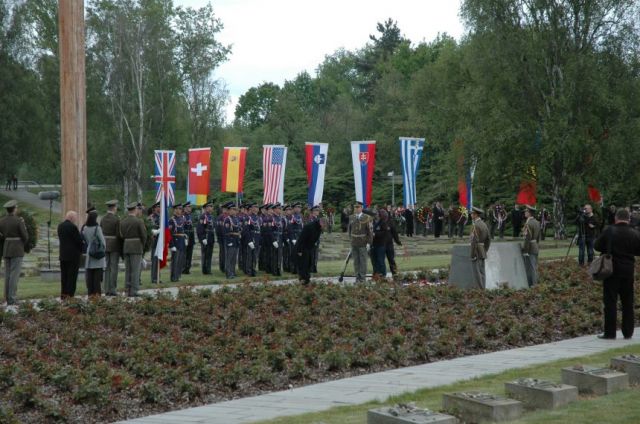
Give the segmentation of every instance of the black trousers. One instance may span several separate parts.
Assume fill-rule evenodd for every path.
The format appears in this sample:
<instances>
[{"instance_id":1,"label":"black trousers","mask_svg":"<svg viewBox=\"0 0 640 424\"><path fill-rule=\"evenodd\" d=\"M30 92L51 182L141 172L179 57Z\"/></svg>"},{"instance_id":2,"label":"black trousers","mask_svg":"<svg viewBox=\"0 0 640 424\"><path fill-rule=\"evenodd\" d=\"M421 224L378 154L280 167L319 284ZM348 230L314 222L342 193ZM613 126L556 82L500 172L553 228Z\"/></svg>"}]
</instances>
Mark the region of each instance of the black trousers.
<instances>
[{"instance_id":1,"label":"black trousers","mask_svg":"<svg viewBox=\"0 0 640 424\"><path fill-rule=\"evenodd\" d=\"M223 242L219 242L219 267L220 271L224 273L225 271L225 262L226 258L225 251L225 243ZM222 237L219 237L218 240L222 240Z\"/></svg>"},{"instance_id":2,"label":"black trousers","mask_svg":"<svg viewBox=\"0 0 640 424\"><path fill-rule=\"evenodd\" d=\"M434 236L437 238L439 238L443 231L443 221L441 220L436 219L434 222Z\"/></svg>"},{"instance_id":3,"label":"black trousers","mask_svg":"<svg viewBox=\"0 0 640 424\"><path fill-rule=\"evenodd\" d=\"M78 259L68 261L64 260L60 260L61 278L61 298L71 297L75 296L77 280L79 268L80 261L80 257L76 258Z\"/></svg>"},{"instance_id":4,"label":"black trousers","mask_svg":"<svg viewBox=\"0 0 640 424\"><path fill-rule=\"evenodd\" d=\"M206 246L201 244L201 259L202 273L207 275L212 273L211 268L212 259L213 251L213 243L208 243Z\"/></svg>"},{"instance_id":5,"label":"black trousers","mask_svg":"<svg viewBox=\"0 0 640 424\"><path fill-rule=\"evenodd\" d=\"M390 271L394 276L397 272L397 265L395 259L395 249L393 244L388 242L385 246L385 252L387 260L389 264Z\"/></svg>"},{"instance_id":6,"label":"black trousers","mask_svg":"<svg viewBox=\"0 0 640 424\"><path fill-rule=\"evenodd\" d=\"M185 254L184 265L182 273L186 274L190 274L190 269L192 264L193 252L195 244L195 236L192 232L192 234L188 234L188 246L186 247Z\"/></svg>"},{"instance_id":7,"label":"black trousers","mask_svg":"<svg viewBox=\"0 0 640 424\"><path fill-rule=\"evenodd\" d=\"M85 279L87 288L87 292L90 297L95 295L100 296L101 294L101 285L103 278L104 270L101 268L95 268L91 269L85 269Z\"/></svg>"},{"instance_id":8,"label":"black trousers","mask_svg":"<svg viewBox=\"0 0 640 424\"><path fill-rule=\"evenodd\" d=\"M604 322L604 333L605 337L615 337L617 325L617 303L619 297L622 308L622 324L621 329L624 337L632 337L634 330L634 284L633 271L631 270L630 275L625 277L616 276L606 279L603 284Z\"/></svg>"},{"instance_id":9,"label":"black trousers","mask_svg":"<svg viewBox=\"0 0 640 424\"><path fill-rule=\"evenodd\" d=\"M302 282L306 284L310 282L310 278L311 270L313 262L313 256L312 251L305 249L302 253L302 255L298 255L295 252L295 256L297 257L297 269L299 278Z\"/></svg>"}]
</instances>

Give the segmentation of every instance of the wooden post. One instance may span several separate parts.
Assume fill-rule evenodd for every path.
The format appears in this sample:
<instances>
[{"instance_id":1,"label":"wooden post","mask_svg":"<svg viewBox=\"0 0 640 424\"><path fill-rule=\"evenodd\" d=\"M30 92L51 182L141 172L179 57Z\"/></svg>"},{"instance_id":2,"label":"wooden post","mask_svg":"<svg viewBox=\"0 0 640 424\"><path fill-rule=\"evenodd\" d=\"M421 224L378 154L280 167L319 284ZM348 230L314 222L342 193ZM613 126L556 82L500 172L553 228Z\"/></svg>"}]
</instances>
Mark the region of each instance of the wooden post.
<instances>
[{"instance_id":1,"label":"wooden post","mask_svg":"<svg viewBox=\"0 0 640 424\"><path fill-rule=\"evenodd\" d=\"M60 116L61 138L62 208L62 214L69 210L74 210L78 212L80 217L79 221L83 221L84 212L87 206L87 172L86 127L85 74L84 0L59 0L59 49L60 71Z\"/></svg>"}]
</instances>

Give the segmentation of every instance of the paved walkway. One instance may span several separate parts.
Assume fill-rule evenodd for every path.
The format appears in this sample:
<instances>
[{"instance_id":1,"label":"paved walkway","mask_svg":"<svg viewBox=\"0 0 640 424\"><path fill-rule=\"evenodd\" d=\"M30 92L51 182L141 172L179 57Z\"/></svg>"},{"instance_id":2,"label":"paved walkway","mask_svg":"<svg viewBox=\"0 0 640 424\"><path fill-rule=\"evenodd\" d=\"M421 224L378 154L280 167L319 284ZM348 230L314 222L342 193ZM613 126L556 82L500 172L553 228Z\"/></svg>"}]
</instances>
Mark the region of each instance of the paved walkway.
<instances>
[{"instance_id":1,"label":"paved walkway","mask_svg":"<svg viewBox=\"0 0 640 424\"><path fill-rule=\"evenodd\" d=\"M49 200L40 200L37 194L32 193L24 189L19 189L15 191L12 190L8 191L0 191L2 195L16 200L24 207L25 204L33 206L42 209L49 210ZM60 214L62 209L60 202L54 201L52 206L52 212L55 213Z\"/></svg>"},{"instance_id":2,"label":"paved walkway","mask_svg":"<svg viewBox=\"0 0 640 424\"><path fill-rule=\"evenodd\" d=\"M186 423L211 424L231 424L244 423L325 410L337 406L359 404L375 400L384 400L391 396L426 388L431 388L500 372L510 369L530 366L551 361L593 354L614 348L640 343L640 337L625 341L619 333L616 341L598 339L594 336L587 336L546 344L454 359L306 386L295 389L197 407L126 421L127 423L150 424ZM636 328L636 333L640 332L640 328Z\"/></svg>"}]
</instances>

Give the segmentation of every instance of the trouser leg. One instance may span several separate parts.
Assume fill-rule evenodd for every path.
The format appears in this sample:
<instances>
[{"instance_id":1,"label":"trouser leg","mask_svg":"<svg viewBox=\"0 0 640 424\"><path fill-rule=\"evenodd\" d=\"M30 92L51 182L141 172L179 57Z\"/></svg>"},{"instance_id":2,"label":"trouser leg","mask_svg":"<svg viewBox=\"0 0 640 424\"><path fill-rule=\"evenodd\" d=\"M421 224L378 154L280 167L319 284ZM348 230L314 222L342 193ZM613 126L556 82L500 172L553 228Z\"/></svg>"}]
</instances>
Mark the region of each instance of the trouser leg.
<instances>
[{"instance_id":1,"label":"trouser leg","mask_svg":"<svg viewBox=\"0 0 640 424\"><path fill-rule=\"evenodd\" d=\"M584 265L585 259L585 240L583 236L578 237L578 246L579 252L578 259L579 265Z\"/></svg>"},{"instance_id":2,"label":"trouser leg","mask_svg":"<svg viewBox=\"0 0 640 424\"><path fill-rule=\"evenodd\" d=\"M225 245L223 242L219 242L219 270L222 272L226 271L225 270L225 262L226 258L225 251Z\"/></svg>"},{"instance_id":3,"label":"trouser leg","mask_svg":"<svg viewBox=\"0 0 640 424\"><path fill-rule=\"evenodd\" d=\"M618 280L612 278L604 281L603 286L604 321L604 336L612 338L616 336L617 318L617 307L618 289L620 284Z\"/></svg>"},{"instance_id":4,"label":"trouser leg","mask_svg":"<svg viewBox=\"0 0 640 424\"><path fill-rule=\"evenodd\" d=\"M132 296L136 296L138 293L140 285L140 274L142 258L142 254L130 254L130 265L131 273L130 277L131 279L129 295Z\"/></svg>"},{"instance_id":5,"label":"trouser leg","mask_svg":"<svg viewBox=\"0 0 640 424\"><path fill-rule=\"evenodd\" d=\"M151 280L152 284L157 284L159 283L159 279L158 275L159 271L159 260L157 256L153 255L152 254L151 263Z\"/></svg>"},{"instance_id":6,"label":"trouser leg","mask_svg":"<svg viewBox=\"0 0 640 424\"><path fill-rule=\"evenodd\" d=\"M486 287L485 278L484 259L478 259L473 261L472 260L473 277L475 286L478 288L483 289Z\"/></svg>"},{"instance_id":7,"label":"trouser leg","mask_svg":"<svg viewBox=\"0 0 640 424\"><path fill-rule=\"evenodd\" d=\"M632 337L634 332L634 283L632 278L627 281L622 282L619 291L619 295L622 308L622 323L621 328L624 337Z\"/></svg>"},{"instance_id":8,"label":"trouser leg","mask_svg":"<svg viewBox=\"0 0 640 424\"><path fill-rule=\"evenodd\" d=\"M588 237L585 241L586 248L587 252L587 258L588 264L592 264L590 263L593 262L594 258L594 240L592 237Z\"/></svg>"},{"instance_id":9,"label":"trouser leg","mask_svg":"<svg viewBox=\"0 0 640 424\"><path fill-rule=\"evenodd\" d=\"M298 271L299 279L305 283L310 283L310 273L312 254L311 256L310 251L303 251L301 256L298 256L298 262L297 267Z\"/></svg>"},{"instance_id":10,"label":"trouser leg","mask_svg":"<svg viewBox=\"0 0 640 424\"><path fill-rule=\"evenodd\" d=\"M5 259L5 263L10 262L6 267L5 271L9 276L8 280L6 298L8 304L15 304L17 301L17 288L20 275L23 257L13 257L15 258Z\"/></svg>"},{"instance_id":11,"label":"trouser leg","mask_svg":"<svg viewBox=\"0 0 640 424\"><path fill-rule=\"evenodd\" d=\"M236 276L235 272L236 268L238 249L238 247L234 246L225 246L225 271L227 279Z\"/></svg>"},{"instance_id":12,"label":"trouser leg","mask_svg":"<svg viewBox=\"0 0 640 424\"><path fill-rule=\"evenodd\" d=\"M189 244L186 248L185 251L184 264L183 268L182 273L189 274L192 263L194 244L195 246L195 240L190 237L189 240Z\"/></svg>"},{"instance_id":13,"label":"trouser leg","mask_svg":"<svg viewBox=\"0 0 640 424\"><path fill-rule=\"evenodd\" d=\"M106 255L106 262L104 284L104 288L103 292L109 295L116 294L117 286L118 263L120 254L117 252L108 252Z\"/></svg>"}]
</instances>

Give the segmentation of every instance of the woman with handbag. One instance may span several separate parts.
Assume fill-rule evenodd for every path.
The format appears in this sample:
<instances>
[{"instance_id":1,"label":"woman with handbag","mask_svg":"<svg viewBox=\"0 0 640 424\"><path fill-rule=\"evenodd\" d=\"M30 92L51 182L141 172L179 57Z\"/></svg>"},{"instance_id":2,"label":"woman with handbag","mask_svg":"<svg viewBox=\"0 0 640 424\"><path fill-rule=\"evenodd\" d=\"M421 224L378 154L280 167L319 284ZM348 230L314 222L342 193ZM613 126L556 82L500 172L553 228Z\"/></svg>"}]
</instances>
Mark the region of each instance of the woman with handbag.
<instances>
[{"instance_id":1,"label":"woman with handbag","mask_svg":"<svg viewBox=\"0 0 640 424\"><path fill-rule=\"evenodd\" d=\"M622 307L622 333L625 339L631 339L634 331L634 270L635 256L640 256L640 233L629 225L630 219L629 211L622 209L618 209L615 216L615 224L607 227L595 243L595 249L612 257L612 270L607 271L607 275L593 275L598 279L603 278L604 329L604 333L598 337L604 339L616 339L616 330L617 302L619 296ZM602 262L599 257L598 262ZM592 274L596 273L592 270Z\"/></svg>"},{"instance_id":2,"label":"woman with handbag","mask_svg":"<svg viewBox=\"0 0 640 424\"><path fill-rule=\"evenodd\" d=\"M87 211L87 220L82 229L82 234L86 243L87 248L85 264L85 275L87 290L89 296L101 296L101 284L103 280L104 270L106 266L105 251L106 244L102 230L97 221L98 214L94 207L90 207Z\"/></svg>"}]
</instances>

